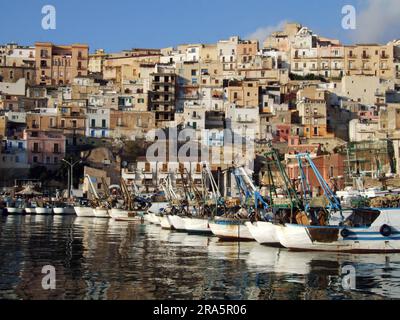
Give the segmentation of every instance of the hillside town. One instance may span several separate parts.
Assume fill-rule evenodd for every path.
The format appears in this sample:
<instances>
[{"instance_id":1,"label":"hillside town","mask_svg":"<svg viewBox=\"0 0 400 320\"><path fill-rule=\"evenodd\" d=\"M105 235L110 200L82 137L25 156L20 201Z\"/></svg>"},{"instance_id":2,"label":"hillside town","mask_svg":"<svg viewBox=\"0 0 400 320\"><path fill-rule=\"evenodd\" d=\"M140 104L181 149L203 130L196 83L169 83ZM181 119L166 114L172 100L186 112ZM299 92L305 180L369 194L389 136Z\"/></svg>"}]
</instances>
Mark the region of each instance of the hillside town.
<instances>
[{"instance_id":1,"label":"hillside town","mask_svg":"<svg viewBox=\"0 0 400 320\"><path fill-rule=\"evenodd\" d=\"M82 196L91 189L83 177L89 174L96 182L95 187L101 190L103 181L109 185L119 184L121 177L129 186L133 183L147 192L153 192L161 178L185 170L191 173L194 183L201 183L202 162L198 159L185 163L167 160L163 164L146 158L146 150L155 140L154 129L193 130L200 149L207 148L210 153L226 156L227 130L242 132L242 136L250 136L254 145L254 159L262 159L270 142L276 148L286 165L288 177L293 181L300 180L296 153L309 153L325 180L337 191L350 187L357 188L361 182L364 187L400 188L400 40L384 44L362 44L344 45L338 40L326 38L297 23L287 23L284 28L273 33L263 42L233 36L213 44L184 44L162 49L136 48L114 53L101 49L93 50L84 44L58 44L38 42L31 46L14 43L0 45L0 160L1 190L6 191L20 181L38 180L46 190L72 190L75 196ZM256 160L254 179L260 187L266 181L262 166ZM230 164L222 161L211 165L212 172L223 172ZM231 182L227 176L220 189L229 194ZM72 174L72 186L68 185L67 174ZM68 169L72 163L76 164L75 171Z\"/></svg>"}]
</instances>

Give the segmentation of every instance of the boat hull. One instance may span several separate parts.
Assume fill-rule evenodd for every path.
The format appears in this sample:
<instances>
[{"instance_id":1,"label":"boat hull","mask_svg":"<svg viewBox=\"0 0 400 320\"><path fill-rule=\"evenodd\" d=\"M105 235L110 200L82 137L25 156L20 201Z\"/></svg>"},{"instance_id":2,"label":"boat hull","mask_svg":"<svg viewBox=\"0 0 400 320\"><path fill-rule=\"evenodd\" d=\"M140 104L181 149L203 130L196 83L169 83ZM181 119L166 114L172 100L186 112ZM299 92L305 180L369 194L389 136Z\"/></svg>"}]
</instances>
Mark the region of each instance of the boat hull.
<instances>
[{"instance_id":1,"label":"boat hull","mask_svg":"<svg viewBox=\"0 0 400 320\"><path fill-rule=\"evenodd\" d=\"M169 221L168 216L165 215L160 218L161 222L161 227L166 230L170 230L174 228L173 227Z\"/></svg>"},{"instance_id":2,"label":"boat hull","mask_svg":"<svg viewBox=\"0 0 400 320\"><path fill-rule=\"evenodd\" d=\"M97 218L110 218L110 216L108 210L109 209L97 208L95 209L93 209L94 215Z\"/></svg>"},{"instance_id":3,"label":"boat hull","mask_svg":"<svg viewBox=\"0 0 400 320\"><path fill-rule=\"evenodd\" d=\"M213 234L219 238L223 240L230 241L255 241L254 237L251 234L244 221L235 220L231 219L217 219L209 223L210 228Z\"/></svg>"},{"instance_id":4,"label":"boat hull","mask_svg":"<svg viewBox=\"0 0 400 320\"><path fill-rule=\"evenodd\" d=\"M212 232L209 226L209 221L208 219L194 218L184 218L185 228L188 233L205 234L212 234Z\"/></svg>"},{"instance_id":5,"label":"boat hull","mask_svg":"<svg viewBox=\"0 0 400 320\"><path fill-rule=\"evenodd\" d=\"M53 211L55 215L75 215L76 213L75 214L75 209L71 207L72 208L69 207L65 208L53 208Z\"/></svg>"},{"instance_id":6,"label":"boat hull","mask_svg":"<svg viewBox=\"0 0 400 320\"><path fill-rule=\"evenodd\" d=\"M185 224L184 219L178 216L174 215L170 215L169 214L168 219L170 223L174 228L175 230L183 232L186 232L186 228Z\"/></svg>"},{"instance_id":7,"label":"boat hull","mask_svg":"<svg viewBox=\"0 0 400 320\"><path fill-rule=\"evenodd\" d=\"M127 211L129 210L117 209L114 208L109 211L109 214L112 219L116 221L141 221L144 219L139 215L135 214L132 212Z\"/></svg>"},{"instance_id":8,"label":"boat hull","mask_svg":"<svg viewBox=\"0 0 400 320\"><path fill-rule=\"evenodd\" d=\"M53 211L51 208L36 208L35 210L37 215L52 215Z\"/></svg>"},{"instance_id":9,"label":"boat hull","mask_svg":"<svg viewBox=\"0 0 400 320\"><path fill-rule=\"evenodd\" d=\"M79 217L88 217L90 218L95 217L93 209L89 207L74 207L76 214Z\"/></svg>"},{"instance_id":10,"label":"boat hull","mask_svg":"<svg viewBox=\"0 0 400 320\"><path fill-rule=\"evenodd\" d=\"M269 222L256 222L252 223L250 222L246 222L245 224L249 230L249 231L254 238L257 242L263 245L276 246L281 246L279 239L275 230L280 227Z\"/></svg>"},{"instance_id":11,"label":"boat hull","mask_svg":"<svg viewBox=\"0 0 400 320\"><path fill-rule=\"evenodd\" d=\"M113 208L115 209L111 209L109 212L110 217L114 219L124 218L128 218L129 214L130 213L126 210L118 209Z\"/></svg>"},{"instance_id":12,"label":"boat hull","mask_svg":"<svg viewBox=\"0 0 400 320\"><path fill-rule=\"evenodd\" d=\"M22 208L7 207L6 209L8 214L11 215L20 215L24 214L24 209Z\"/></svg>"},{"instance_id":13,"label":"boat hull","mask_svg":"<svg viewBox=\"0 0 400 320\"><path fill-rule=\"evenodd\" d=\"M277 234L281 244L289 250L298 251L319 251L338 252L361 253L389 253L400 252L400 237L398 233L394 234L389 237L382 236L378 230L372 230L369 228L356 228L334 227L314 227L288 224L277 229ZM345 228L350 235L343 239L342 233Z\"/></svg>"},{"instance_id":14,"label":"boat hull","mask_svg":"<svg viewBox=\"0 0 400 320\"><path fill-rule=\"evenodd\" d=\"M31 215L37 214L36 213L36 209L34 208L25 208L25 210L26 214Z\"/></svg>"}]
</instances>

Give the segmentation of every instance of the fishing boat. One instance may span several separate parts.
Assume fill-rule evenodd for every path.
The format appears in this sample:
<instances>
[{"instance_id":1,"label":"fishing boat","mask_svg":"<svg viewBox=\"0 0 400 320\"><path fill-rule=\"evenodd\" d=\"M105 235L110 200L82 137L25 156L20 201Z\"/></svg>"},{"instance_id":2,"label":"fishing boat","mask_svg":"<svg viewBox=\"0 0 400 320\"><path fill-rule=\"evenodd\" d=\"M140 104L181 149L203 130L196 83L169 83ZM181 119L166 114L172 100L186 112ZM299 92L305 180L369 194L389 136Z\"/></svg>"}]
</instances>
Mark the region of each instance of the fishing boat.
<instances>
[{"instance_id":1,"label":"fishing boat","mask_svg":"<svg viewBox=\"0 0 400 320\"><path fill-rule=\"evenodd\" d=\"M51 215L53 213L53 209L50 207L36 207L35 210L36 214L39 215Z\"/></svg>"},{"instance_id":2,"label":"fishing boat","mask_svg":"<svg viewBox=\"0 0 400 320\"><path fill-rule=\"evenodd\" d=\"M223 240L246 241L254 241L255 237L251 233L246 223L252 221L255 217L259 209L265 210L268 206L250 177L250 174L246 171L244 167L235 167L232 172L235 178L238 190L240 195L240 199L231 199L232 204L228 206L230 211L222 216L215 217L209 224L211 230L214 235Z\"/></svg>"},{"instance_id":3,"label":"fishing boat","mask_svg":"<svg viewBox=\"0 0 400 320\"><path fill-rule=\"evenodd\" d=\"M95 217L95 215L93 209L94 208L89 207L79 206L75 206L74 208L75 212L78 217L86 217L90 218Z\"/></svg>"},{"instance_id":4,"label":"fishing boat","mask_svg":"<svg viewBox=\"0 0 400 320\"><path fill-rule=\"evenodd\" d=\"M26 207L25 210L26 214L31 215L37 214L36 213L36 208L32 207Z\"/></svg>"},{"instance_id":5,"label":"fishing boat","mask_svg":"<svg viewBox=\"0 0 400 320\"><path fill-rule=\"evenodd\" d=\"M161 216L160 221L162 229L168 230L172 230L173 228L173 227L169 221L168 216L169 215L163 214L165 215Z\"/></svg>"},{"instance_id":6,"label":"fishing boat","mask_svg":"<svg viewBox=\"0 0 400 320\"><path fill-rule=\"evenodd\" d=\"M185 229L188 233L205 234L212 234L211 228L210 228L209 224L209 220L206 218L194 218L196 217L191 218L187 217L188 218L183 218L185 227Z\"/></svg>"},{"instance_id":7,"label":"fishing boat","mask_svg":"<svg viewBox=\"0 0 400 320\"><path fill-rule=\"evenodd\" d=\"M246 241L253 241L255 240L245 223L249 221L246 219L239 219L229 218L217 217L208 224L213 234L217 237L223 240Z\"/></svg>"},{"instance_id":8,"label":"fishing boat","mask_svg":"<svg viewBox=\"0 0 400 320\"><path fill-rule=\"evenodd\" d=\"M287 224L276 230L280 243L285 247L292 250L321 251L349 252L372 253L387 253L400 252L400 208L388 209L369 208L365 209L354 209L353 214L340 226L321 226L303 225Z\"/></svg>"},{"instance_id":9,"label":"fishing boat","mask_svg":"<svg viewBox=\"0 0 400 320\"><path fill-rule=\"evenodd\" d=\"M118 221L142 221L143 217L142 216L139 212L135 212L122 209L112 208L114 209L109 210L109 214L112 219Z\"/></svg>"},{"instance_id":10,"label":"fishing boat","mask_svg":"<svg viewBox=\"0 0 400 320\"><path fill-rule=\"evenodd\" d=\"M64 206L55 206L53 209L54 214L57 215L75 215L76 213L75 208L71 206L66 205Z\"/></svg>"},{"instance_id":11,"label":"fishing boat","mask_svg":"<svg viewBox=\"0 0 400 320\"><path fill-rule=\"evenodd\" d=\"M177 215L169 215L168 218L169 223L173 226L173 228L177 231L185 232L186 231L186 227L185 223L184 218Z\"/></svg>"},{"instance_id":12,"label":"fishing boat","mask_svg":"<svg viewBox=\"0 0 400 320\"><path fill-rule=\"evenodd\" d=\"M256 221L258 222L246 222L245 224L247 227L250 233L254 238L257 242L263 245L274 246L280 246L280 242L278 237L276 233L276 229L281 226L268 222L260 221Z\"/></svg>"},{"instance_id":13,"label":"fishing boat","mask_svg":"<svg viewBox=\"0 0 400 320\"><path fill-rule=\"evenodd\" d=\"M98 218L110 218L109 211L106 207L101 206L94 209L92 209L95 217Z\"/></svg>"},{"instance_id":14,"label":"fishing boat","mask_svg":"<svg viewBox=\"0 0 400 320\"><path fill-rule=\"evenodd\" d=\"M7 213L10 215L19 215L24 214L25 210L24 208L16 207L6 207Z\"/></svg>"}]
</instances>

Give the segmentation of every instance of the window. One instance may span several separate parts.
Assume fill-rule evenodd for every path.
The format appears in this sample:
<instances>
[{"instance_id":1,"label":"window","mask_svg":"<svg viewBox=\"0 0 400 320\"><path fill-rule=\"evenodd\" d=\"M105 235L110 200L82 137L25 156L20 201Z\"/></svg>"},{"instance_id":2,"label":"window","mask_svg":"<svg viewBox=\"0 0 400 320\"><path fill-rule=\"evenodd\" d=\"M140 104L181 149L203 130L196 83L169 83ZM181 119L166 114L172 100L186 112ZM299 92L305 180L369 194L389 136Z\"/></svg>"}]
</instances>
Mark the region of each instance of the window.
<instances>
[{"instance_id":1,"label":"window","mask_svg":"<svg viewBox=\"0 0 400 320\"><path fill-rule=\"evenodd\" d=\"M54 144L54 149L53 147L54 152L52 152L56 154L60 152L59 148L59 144Z\"/></svg>"},{"instance_id":2,"label":"window","mask_svg":"<svg viewBox=\"0 0 400 320\"><path fill-rule=\"evenodd\" d=\"M104 129L107 125L106 124L106 120L104 119L102 119L102 126Z\"/></svg>"},{"instance_id":3,"label":"window","mask_svg":"<svg viewBox=\"0 0 400 320\"><path fill-rule=\"evenodd\" d=\"M33 158L33 163L37 163L38 162L38 158L39 157L35 156Z\"/></svg>"},{"instance_id":4,"label":"window","mask_svg":"<svg viewBox=\"0 0 400 320\"><path fill-rule=\"evenodd\" d=\"M23 143L22 142L18 142L18 149L22 150L23 148Z\"/></svg>"},{"instance_id":5,"label":"window","mask_svg":"<svg viewBox=\"0 0 400 320\"><path fill-rule=\"evenodd\" d=\"M192 77L193 76L196 76L197 74L197 70L194 70L194 68L191 72Z\"/></svg>"},{"instance_id":6,"label":"window","mask_svg":"<svg viewBox=\"0 0 400 320\"><path fill-rule=\"evenodd\" d=\"M15 158L15 162L18 163L20 162L19 156L16 156Z\"/></svg>"}]
</instances>

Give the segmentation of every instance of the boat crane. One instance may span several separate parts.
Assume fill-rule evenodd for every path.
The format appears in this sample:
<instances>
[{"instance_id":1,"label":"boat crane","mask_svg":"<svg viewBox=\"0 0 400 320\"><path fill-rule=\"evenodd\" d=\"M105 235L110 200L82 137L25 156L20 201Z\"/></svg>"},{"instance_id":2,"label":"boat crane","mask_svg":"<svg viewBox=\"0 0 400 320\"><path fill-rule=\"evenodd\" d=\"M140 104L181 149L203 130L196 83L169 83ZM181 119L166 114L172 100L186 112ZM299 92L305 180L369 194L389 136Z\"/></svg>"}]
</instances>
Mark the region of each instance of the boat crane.
<instances>
[{"instance_id":1,"label":"boat crane","mask_svg":"<svg viewBox=\"0 0 400 320\"><path fill-rule=\"evenodd\" d=\"M270 206L274 209L290 209L291 213L290 218L291 222L293 222L295 215L299 210L303 210L304 205L287 173L287 172L279 157L277 150L273 148L272 143L269 144L270 149L271 150L264 155L268 161L267 162L267 172L270 183ZM277 203L278 201L274 199L274 194L277 200L278 196L274 179L272 172L271 165L275 165L277 167L279 175L283 181L283 187L286 194L290 202L285 204Z\"/></svg>"},{"instance_id":2,"label":"boat crane","mask_svg":"<svg viewBox=\"0 0 400 320\"><path fill-rule=\"evenodd\" d=\"M269 206L260 193L258 188L255 185L244 168L245 167L238 167L233 170L234 177L239 190L240 198L242 204L249 209L251 206L250 201L254 199L254 208L257 214L260 209L268 210Z\"/></svg>"},{"instance_id":3,"label":"boat crane","mask_svg":"<svg viewBox=\"0 0 400 320\"><path fill-rule=\"evenodd\" d=\"M311 197L312 194L309 182L306 175L304 170L303 161L307 162L310 166L314 173L320 185L323 190L325 197L329 200L329 205L323 209L328 209L328 213L335 212L339 212L341 217L342 221L344 220L341 203L340 202L319 171L314 162L311 158L310 154L306 153L302 153L296 155L299 167L302 186L305 205L305 210L308 215L310 215L312 198Z\"/></svg>"}]
</instances>

